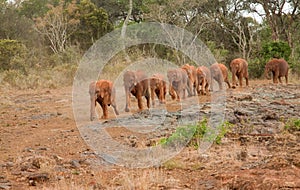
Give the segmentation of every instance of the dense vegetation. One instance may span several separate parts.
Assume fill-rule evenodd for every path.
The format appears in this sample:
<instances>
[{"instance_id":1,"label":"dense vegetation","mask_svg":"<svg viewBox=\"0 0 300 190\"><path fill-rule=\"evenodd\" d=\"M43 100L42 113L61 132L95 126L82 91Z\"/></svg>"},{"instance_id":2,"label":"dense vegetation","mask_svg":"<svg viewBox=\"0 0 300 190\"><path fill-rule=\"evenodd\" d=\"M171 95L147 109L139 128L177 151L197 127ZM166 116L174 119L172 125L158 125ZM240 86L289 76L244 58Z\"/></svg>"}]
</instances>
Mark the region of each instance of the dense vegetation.
<instances>
[{"instance_id":1,"label":"dense vegetation","mask_svg":"<svg viewBox=\"0 0 300 190\"><path fill-rule=\"evenodd\" d=\"M123 23L132 24L151 21L163 22L176 25L190 31L208 45L218 61L228 64L234 57L242 57L248 60L250 76L255 79L261 77L265 62L273 57L284 57L289 63L293 72L300 76L300 44L299 40L300 34L299 27L300 23L299 14L300 2L292 0L271 1L267 0L210 0L187 0L181 1L159 0L46 0L0 0L0 84L22 88L55 87L62 85L70 85L78 63L82 55L95 41L116 28L122 27ZM141 52L146 56L156 56L173 61L182 65L183 59L175 50L149 44L143 46L133 47L126 51L129 56L137 56L137 52ZM121 53L119 59L125 62Z\"/></svg>"}]
</instances>

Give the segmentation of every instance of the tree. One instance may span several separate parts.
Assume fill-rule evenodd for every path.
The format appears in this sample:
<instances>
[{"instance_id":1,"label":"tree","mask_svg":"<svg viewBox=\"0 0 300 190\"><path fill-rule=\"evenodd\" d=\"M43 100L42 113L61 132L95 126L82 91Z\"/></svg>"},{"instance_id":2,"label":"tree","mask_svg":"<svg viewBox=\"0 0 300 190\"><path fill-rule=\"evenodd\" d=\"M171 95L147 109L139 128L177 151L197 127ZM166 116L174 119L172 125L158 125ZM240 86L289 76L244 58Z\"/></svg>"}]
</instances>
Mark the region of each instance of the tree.
<instances>
[{"instance_id":1,"label":"tree","mask_svg":"<svg viewBox=\"0 0 300 190\"><path fill-rule=\"evenodd\" d=\"M101 7L105 9L109 14L109 18L110 22L118 26L124 22L128 14L128 10L130 9L129 4L129 0L117 0L119 1L113 0L100 0L102 1L96 0L92 0L92 1L97 7ZM146 4L152 0L134 0L132 3L132 9L130 18L129 18L131 22L142 22L143 20L143 16L145 9Z\"/></svg>"},{"instance_id":2,"label":"tree","mask_svg":"<svg viewBox=\"0 0 300 190\"><path fill-rule=\"evenodd\" d=\"M76 17L80 22L76 31L71 38L75 41L79 42L81 48L85 50L89 48L93 43L105 34L113 29L113 25L109 22L108 14L107 13L103 8L99 8L89 0L83 0L77 5L78 9L76 15Z\"/></svg>"},{"instance_id":3,"label":"tree","mask_svg":"<svg viewBox=\"0 0 300 190\"><path fill-rule=\"evenodd\" d=\"M255 12L261 16L261 17L265 18L272 32L272 40L275 41L281 41L279 40L287 41L292 49L292 54L294 57L295 48L294 42L298 39L293 37L296 32L297 32L300 25L298 21L300 17L300 0L279 0L275 1L265 0L251 0L249 1L244 1L244 3L248 5L250 11ZM263 12L258 10L259 4L263 8Z\"/></svg>"},{"instance_id":4,"label":"tree","mask_svg":"<svg viewBox=\"0 0 300 190\"><path fill-rule=\"evenodd\" d=\"M50 4L54 4L50 1L52 0L27 0L21 2L19 10L19 14L24 16L30 19L35 19L33 18L41 17L45 15L49 9L49 6L46 5Z\"/></svg>"},{"instance_id":5,"label":"tree","mask_svg":"<svg viewBox=\"0 0 300 190\"><path fill-rule=\"evenodd\" d=\"M3 0L1 1L0 2L0 21L1 25L0 30L0 39L15 39L23 41L28 40L32 34L31 33L31 29L32 25L31 21L27 18L23 16L18 14L18 10L16 6L15 5L11 3L7 3L7 2Z\"/></svg>"},{"instance_id":6,"label":"tree","mask_svg":"<svg viewBox=\"0 0 300 190\"><path fill-rule=\"evenodd\" d=\"M73 34L76 29L78 24L79 24L79 20L74 17L75 12L77 9L75 0L70 3L66 3L61 0L57 6L49 4L48 5L49 10L43 17L39 17L35 19L35 27L36 31L46 38L49 41L51 50L55 53L59 53L64 52L70 36Z\"/></svg>"}]
</instances>

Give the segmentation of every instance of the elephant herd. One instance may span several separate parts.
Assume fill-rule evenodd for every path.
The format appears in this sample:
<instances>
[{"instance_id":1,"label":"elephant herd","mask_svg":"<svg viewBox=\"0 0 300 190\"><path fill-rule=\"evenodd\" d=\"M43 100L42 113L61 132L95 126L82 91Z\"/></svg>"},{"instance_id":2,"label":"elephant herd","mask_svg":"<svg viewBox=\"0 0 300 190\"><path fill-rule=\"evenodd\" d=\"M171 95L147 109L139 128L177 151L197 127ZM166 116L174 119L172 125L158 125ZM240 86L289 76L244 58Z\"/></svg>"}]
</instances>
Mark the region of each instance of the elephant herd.
<instances>
[{"instance_id":1,"label":"elephant herd","mask_svg":"<svg viewBox=\"0 0 300 190\"><path fill-rule=\"evenodd\" d=\"M242 81L245 77L247 87L249 85L248 64L246 60L241 58L237 58L231 61L230 66L232 77L232 84L230 84L228 77L228 69L224 64L218 63L213 64L209 67L204 66L196 67L186 64L179 68L175 68L167 70L167 81L165 76L159 73L153 75L149 78L144 71L126 71L123 76L123 78L126 100L125 112L129 112L131 108L130 98L131 94L137 99L139 111L143 109L143 98L145 96L147 108L150 108L150 100L151 98L153 108L155 105L155 97L157 97L160 104L166 103L167 85L168 80L168 90L169 94L173 100L182 101L180 100L186 98L186 91L188 96L205 95L209 95L213 88L212 83L214 79L218 84L219 89L223 90L223 82L227 83L228 88L234 88L238 85L242 88ZM108 119L108 106L112 106L116 115L119 114L116 104L116 92L111 81L105 80L99 80L90 84L89 89L91 103L90 108L90 120L95 120L95 108L97 101L103 109L103 119ZM272 59L265 65L265 76L269 79L269 72L272 72L274 83L282 82L280 78L284 76L288 84L288 71L289 67L287 62L283 59ZM239 83L237 83L236 78L238 79Z\"/></svg>"}]
</instances>

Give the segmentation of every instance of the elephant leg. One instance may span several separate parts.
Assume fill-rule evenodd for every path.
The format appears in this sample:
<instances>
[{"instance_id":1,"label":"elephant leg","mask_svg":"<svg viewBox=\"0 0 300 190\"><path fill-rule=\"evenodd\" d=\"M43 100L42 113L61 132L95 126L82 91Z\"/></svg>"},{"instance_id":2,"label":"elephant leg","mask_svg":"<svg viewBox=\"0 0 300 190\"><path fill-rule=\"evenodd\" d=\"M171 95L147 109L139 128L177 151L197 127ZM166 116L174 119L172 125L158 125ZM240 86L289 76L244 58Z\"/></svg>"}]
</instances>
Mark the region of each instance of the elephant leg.
<instances>
[{"instance_id":1,"label":"elephant leg","mask_svg":"<svg viewBox=\"0 0 300 190\"><path fill-rule=\"evenodd\" d=\"M219 90L223 90L222 77L223 76L219 76L217 81L219 86Z\"/></svg>"},{"instance_id":2,"label":"elephant leg","mask_svg":"<svg viewBox=\"0 0 300 190\"><path fill-rule=\"evenodd\" d=\"M107 119L108 117L108 105L106 104L102 101L100 102L99 103L101 107L103 112L103 116L100 118L104 119Z\"/></svg>"},{"instance_id":3,"label":"elephant leg","mask_svg":"<svg viewBox=\"0 0 300 190\"><path fill-rule=\"evenodd\" d=\"M143 108L142 99L142 95L138 93L136 97L137 98L139 111L141 111Z\"/></svg>"},{"instance_id":4,"label":"elephant leg","mask_svg":"<svg viewBox=\"0 0 300 190\"><path fill-rule=\"evenodd\" d=\"M249 78L247 77L245 77L246 81L246 86L249 86Z\"/></svg>"},{"instance_id":5,"label":"elephant leg","mask_svg":"<svg viewBox=\"0 0 300 190\"><path fill-rule=\"evenodd\" d=\"M236 73L233 73L232 76L232 85L234 89L236 85L236 80L235 76L236 78Z\"/></svg>"},{"instance_id":6,"label":"elephant leg","mask_svg":"<svg viewBox=\"0 0 300 190\"><path fill-rule=\"evenodd\" d=\"M227 83L229 89L230 87L231 89L231 86L228 79L223 80Z\"/></svg>"},{"instance_id":7,"label":"elephant leg","mask_svg":"<svg viewBox=\"0 0 300 190\"><path fill-rule=\"evenodd\" d=\"M116 115L119 115L119 113L115 102L114 101L111 105L113 108Z\"/></svg>"},{"instance_id":8,"label":"elephant leg","mask_svg":"<svg viewBox=\"0 0 300 190\"><path fill-rule=\"evenodd\" d=\"M106 104L104 104L102 108L103 110L103 119L107 119L108 117L108 105Z\"/></svg>"},{"instance_id":9,"label":"elephant leg","mask_svg":"<svg viewBox=\"0 0 300 190\"><path fill-rule=\"evenodd\" d=\"M192 96L192 90L193 86L192 81L188 80L187 84L189 85L187 85L188 97Z\"/></svg>"},{"instance_id":10,"label":"elephant leg","mask_svg":"<svg viewBox=\"0 0 300 190\"><path fill-rule=\"evenodd\" d=\"M195 81L193 85L193 95L196 96L196 92L197 82Z\"/></svg>"},{"instance_id":11,"label":"elephant leg","mask_svg":"<svg viewBox=\"0 0 300 190\"><path fill-rule=\"evenodd\" d=\"M277 69L274 73L275 77L275 83L278 83L279 75L279 71ZM281 81L280 79L279 81Z\"/></svg>"},{"instance_id":12,"label":"elephant leg","mask_svg":"<svg viewBox=\"0 0 300 190\"><path fill-rule=\"evenodd\" d=\"M209 92L209 83L206 83L205 87L206 95L207 95L211 94Z\"/></svg>"},{"instance_id":13,"label":"elephant leg","mask_svg":"<svg viewBox=\"0 0 300 190\"><path fill-rule=\"evenodd\" d=\"M130 93L128 88L125 88L125 92L126 100L125 112L129 112L130 110Z\"/></svg>"},{"instance_id":14,"label":"elephant leg","mask_svg":"<svg viewBox=\"0 0 300 190\"><path fill-rule=\"evenodd\" d=\"M202 83L201 90L201 95L202 95L206 94L204 93L205 87L207 82L203 81Z\"/></svg>"},{"instance_id":15,"label":"elephant leg","mask_svg":"<svg viewBox=\"0 0 300 190\"><path fill-rule=\"evenodd\" d=\"M181 90L179 90L180 86L180 84L177 88L176 90L175 88L176 96L176 100L180 102L181 100Z\"/></svg>"},{"instance_id":16,"label":"elephant leg","mask_svg":"<svg viewBox=\"0 0 300 190\"><path fill-rule=\"evenodd\" d=\"M150 106L150 94L148 89L146 89L145 96L147 103L147 107L149 110Z\"/></svg>"},{"instance_id":17,"label":"elephant leg","mask_svg":"<svg viewBox=\"0 0 300 190\"><path fill-rule=\"evenodd\" d=\"M278 76L274 75L273 78L273 82L277 84L278 82Z\"/></svg>"},{"instance_id":18,"label":"elephant leg","mask_svg":"<svg viewBox=\"0 0 300 190\"><path fill-rule=\"evenodd\" d=\"M184 87L179 88L183 90L181 90L182 94L182 99L185 99L186 97L186 89L188 88Z\"/></svg>"},{"instance_id":19,"label":"elephant leg","mask_svg":"<svg viewBox=\"0 0 300 190\"><path fill-rule=\"evenodd\" d=\"M243 78L241 74L240 74L238 78L239 80L239 86L242 87L242 82Z\"/></svg>"},{"instance_id":20,"label":"elephant leg","mask_svg":"<svg viewBox=\"0 0 300 190\"><path fill-rule=\"evenodd\" d=\"M278 79L281 84L282 82L281 77L279 75Z\"/></svg>"},{"instance_id":21,"label":"elephant leg","mask_svg":"<svg viewBox=\"0 0 300 190\"><path fill-rule=\"evenodd\" d=\"M169 87L169 93L173 101L174 100L175 100L177 95L176 94L175 90L171 84Z\"/></svg>"},{"instance_id":22,"label":"elephant leg","mask_svg":"<svg viewBox=\"0 0 300 190\"><path fill-rule=\"evenodd\" d=\"M155 89L153 88L151 88L151 95L152 105L154 108L155 104Z\"/></svg>"},{"instance_id":23,"label":"elephant leg","mask_svg":"<svg viewBox=\"0 0 300 190\"><path fill-rule=\"evenodd\" d=\"M288 84L288 72L285 76L286 84Z\"/></svg>"},{"instance_id":24,"label":"elephant leg","mask_svg":"<svg viewBox=\"0 0 300 190\"><path fill-rule=\"evenodd\" d=\"M201 92L199 91L201 90L200 87L201 84L198 83L198 85L196 87L197 94L200 95Z\"/></svg>"},{"instance_id":25,"label":"elephant leg","mask_svg":"<svg viewBox=\"0 0 300 190\"><path fill-rule=\"evenodd\" d=\"M237 80L239 80L239 76L240 75L236 74L237 79L235 83L236 87L237 86L239 85Z\"/></svg>"}]
</instances>

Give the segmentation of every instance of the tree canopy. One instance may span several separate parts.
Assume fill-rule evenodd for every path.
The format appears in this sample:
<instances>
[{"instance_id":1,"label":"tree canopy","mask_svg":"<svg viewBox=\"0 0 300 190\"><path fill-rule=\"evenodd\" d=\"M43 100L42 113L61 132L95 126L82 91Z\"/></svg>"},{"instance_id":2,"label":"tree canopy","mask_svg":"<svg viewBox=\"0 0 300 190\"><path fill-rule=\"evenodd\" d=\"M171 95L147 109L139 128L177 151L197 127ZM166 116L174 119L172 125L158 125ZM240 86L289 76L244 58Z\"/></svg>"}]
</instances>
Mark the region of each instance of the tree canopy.
<instances>
[{"instance_id":1,"label":"tree canopy","mask_svg":"<svg viewBox=\"0 0 300 190\"><path fill-rule=\"evenodd\" d=\"M24 45L35 56L41 56L40 58L50 57L54 55L62 55L72 49L80 54L84 52L97 40L115 28L122 27L127 17L129 24L154 21L171 24L184 28L191 32L209 46L211 50L215 55L217 60L227 63L235 57L243 57L251 63L258 63L263 65L265 60L261 59L271 47L285 50L290 49L288 54L282 55L295 65L299 65L300 51L299 33L300 18L300 0L281 0L277 1L263 0L185 0L174 1L170 0L132 0L132 8L128 0L18 0L14 1L0 0L0 40L13 40ZM176 55L169 52L174 50L167 50L156 45L151 49L156 51L157 55Z\"/></svg>"}]
</instances>

